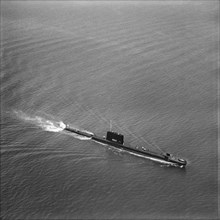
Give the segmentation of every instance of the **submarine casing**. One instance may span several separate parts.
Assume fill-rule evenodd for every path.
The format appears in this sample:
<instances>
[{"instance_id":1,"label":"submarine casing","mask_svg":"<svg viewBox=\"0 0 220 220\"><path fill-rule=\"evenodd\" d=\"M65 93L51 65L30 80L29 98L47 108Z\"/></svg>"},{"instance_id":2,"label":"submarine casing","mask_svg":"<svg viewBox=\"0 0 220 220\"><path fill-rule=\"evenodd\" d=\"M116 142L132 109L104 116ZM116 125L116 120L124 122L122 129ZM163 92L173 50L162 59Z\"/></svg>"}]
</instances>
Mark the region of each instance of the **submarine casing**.
<instances>
[{"instance_id":1,"label":"submarine casing","mask_svg":"<svg viewBox=\"0 0 220 220\"><path fill-rule=\"evenodd\" d=\"M148 157L150 160L150 156L151 157L161 161L159 162L163 162L167 163L181 167L185 167L187 163L185 160L177 158L170 157L170 154L166 154L166 155L153 152L149 150L144 151L137 149L128 147L123 144L124 143L120 141L120 143L116 140L114 141L105 139L107 138L102 138L97 136L92 133L88 133L77 129L76 128L72 128L68 125L65 125L67 126L63 129L70 132L90 138L95 141L115 147L119 149L127 151L136 155L144 157ZM113 132L111 133L116 134L118 133ZM107 133L108 134L110 131L107 132ZM117 134L119 135L121 136L121 134ZM121 141L121 137L120 138Z\"/></svg>"}]
</instances>

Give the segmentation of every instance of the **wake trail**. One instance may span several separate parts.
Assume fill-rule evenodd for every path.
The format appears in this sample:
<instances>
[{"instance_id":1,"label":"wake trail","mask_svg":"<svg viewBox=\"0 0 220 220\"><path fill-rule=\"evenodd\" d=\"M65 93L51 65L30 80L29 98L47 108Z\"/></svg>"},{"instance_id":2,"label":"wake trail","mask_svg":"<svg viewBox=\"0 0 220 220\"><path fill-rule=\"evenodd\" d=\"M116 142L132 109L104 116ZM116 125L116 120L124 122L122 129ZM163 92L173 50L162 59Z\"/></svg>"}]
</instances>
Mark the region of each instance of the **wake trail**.
<instances>
[{"instance_id":1,"label":"wake trail","mask_svg":"<svg viewBox=\"0 0 220 220\"><path fill-rule=\"evenodd\" d=\"M53 132L58 132L62 134L68 135L74 138L81 140L90 140L91 138L86 137L72 133L65 131L66 126L63 121L58 121L54 119L50 119L50 120L44 117L42 117L38 115L29 115L21 111L14 111L17 117L38 127L39 127L46 131ZM82 129L81 130L88 133L93 134L92 132ZM50 117L52 117L51 115Z\"/></svg>"},{"instance_id":2,"label":"wake trail","mask_svg":"<svg viewBox=\"0 0 220 220\"><path fill-rule=\"evenodd\" d=\"M37 126L41 128L46 131L55 132L60 132L64 130L65 126L65 125L62 121L50 120L47 119L40 116L32 116L28 115L25 113L21 111L14 111L14 112L17 116L17 117L21 119Z\"/></svg>"}]
</instances>

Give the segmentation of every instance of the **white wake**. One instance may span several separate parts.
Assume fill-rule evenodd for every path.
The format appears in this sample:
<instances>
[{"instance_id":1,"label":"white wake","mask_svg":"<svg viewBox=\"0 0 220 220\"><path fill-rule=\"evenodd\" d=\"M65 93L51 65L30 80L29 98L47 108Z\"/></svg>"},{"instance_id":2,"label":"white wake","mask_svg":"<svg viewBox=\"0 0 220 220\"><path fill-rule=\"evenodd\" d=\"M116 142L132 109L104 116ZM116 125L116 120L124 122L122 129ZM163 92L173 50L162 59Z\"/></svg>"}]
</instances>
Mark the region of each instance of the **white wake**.
<instances>
[{"instance_id":1,"label":"white wake","mask_svg":"<svg viewBox=\"0 0 220 220\"><path fill-rule=\"evenodd\" d=\"M53 119L47 119L38 115L32 116L25 113L21 111L14 111L14 112L17 116L17 117L21 119L37 126L41 128L46 131L53 132L61 132L66 135L68 135L80 140L90 140L91 138L79 135L69 132L64 131L64 130L66 127L66 126L62 121L58 121ZM86 130L82 130L90 134L94 134L93 133Z\"/></svg>"},{"instance_id":2,"label":"white wake","mask_svg":"<svg viewBox=\"0 0 220 220\"><path fill-rule=\"evenodd\" d=\"M43 130L53 132L57 132L64 131L62 130L66 127L65 125L62 121L50 120L47 119L40 116L32 116L28 115L25 113L21 111L14 111L14 112L19 118L37 126L42 128Z\"/></svg>"}]
</instances>

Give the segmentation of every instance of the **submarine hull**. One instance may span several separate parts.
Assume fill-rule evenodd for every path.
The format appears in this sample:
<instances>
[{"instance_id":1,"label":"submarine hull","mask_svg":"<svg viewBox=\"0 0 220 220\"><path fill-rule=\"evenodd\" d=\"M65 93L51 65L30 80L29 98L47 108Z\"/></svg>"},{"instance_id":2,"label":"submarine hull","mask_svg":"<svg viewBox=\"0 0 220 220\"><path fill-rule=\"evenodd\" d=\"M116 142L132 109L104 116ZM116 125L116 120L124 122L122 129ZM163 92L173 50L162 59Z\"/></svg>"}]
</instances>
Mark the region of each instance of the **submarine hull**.
<instances>
[{"instance_id":1,"label":"submarine hull","mask_svg":"<svg viewBox=\"0 0 220 220\"><path fill-rule=\"evenodd\" d=\"M182 168L186 166L186 161L181 159L183 161L181 161L177 158L166 158L166 156L165 155L150 151L150 150L143 151L133 148L127 147L127 146L106 140L106 139L95 136L94 135L91 139L104 144L110 145L119 149L127 151L132 154L137 156L149 159L155 161L160 162L165 164L169 164L174 166L178 166Z\"/></svg>"},{"instance_id":2,"label":"submarine hull","mask_svg":"<svg viewBox=\"0 0 220 220\"><path fill-rule=\"evenodd\" d=\"M66 130L66 131L75 133L75 134L90 138L95 141L100 143L109 145L115 147L115 148L127 151L133 155L145 158L162 163L170 165L179 167L184 168L186 165L187 164L185 160L168 156L163 154L158 153L148 150L143 151L143 150L132 148L124 145L117 142L111 141L104 138L99 137L92 133L79 130L75 128L71 128L69 125L65 125L67 126L63 129Z\"/></svg>"},{"instance_id":3,"label":"submarine hull","mask_svg":"<svg viewBox=\"0 0 220 220\"><path fill-rule=\"evenodd\" d=\"M76 134L84 136L90 138L94 135L93 133L82 131L75 128L71 128L69 125L65 125L67 126L64 128L64 130L75 133Z\"/></svg>"}]
</instances>

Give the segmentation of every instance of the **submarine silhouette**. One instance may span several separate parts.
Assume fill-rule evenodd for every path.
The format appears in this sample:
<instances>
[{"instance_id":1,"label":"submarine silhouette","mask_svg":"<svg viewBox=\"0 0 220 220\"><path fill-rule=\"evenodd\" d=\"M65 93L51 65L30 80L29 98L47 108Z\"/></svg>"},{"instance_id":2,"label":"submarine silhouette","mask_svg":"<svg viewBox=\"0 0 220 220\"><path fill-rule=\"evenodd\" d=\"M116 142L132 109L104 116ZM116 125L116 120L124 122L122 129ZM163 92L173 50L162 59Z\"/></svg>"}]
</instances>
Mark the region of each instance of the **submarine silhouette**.
<instances>
[{"instance_id":1,"label":"submarine silhouette","mask_svg":"<svg viewBox=\"0 0 220 220\"><path fill-rule=\"evenodd\" d=\"M169 165L178 167L183 168L187 165L187 161L186 160L174 157L172 154L166 153L157 153L143 147L135 147L135 148L127 146L124 145L124 137L123 135L116 132L111 131L107 131L107 133L106 137L100 137L90 132L84 131L74 128L70 127L67 123L64 129L64 130L75 133L75 134L90 138L91 139L99 143L106 144L122 150L124 150L128 152L133 155L145 158L158 162Z\"/></svg>"}]
</instances>

